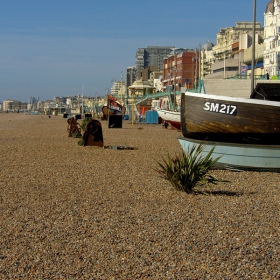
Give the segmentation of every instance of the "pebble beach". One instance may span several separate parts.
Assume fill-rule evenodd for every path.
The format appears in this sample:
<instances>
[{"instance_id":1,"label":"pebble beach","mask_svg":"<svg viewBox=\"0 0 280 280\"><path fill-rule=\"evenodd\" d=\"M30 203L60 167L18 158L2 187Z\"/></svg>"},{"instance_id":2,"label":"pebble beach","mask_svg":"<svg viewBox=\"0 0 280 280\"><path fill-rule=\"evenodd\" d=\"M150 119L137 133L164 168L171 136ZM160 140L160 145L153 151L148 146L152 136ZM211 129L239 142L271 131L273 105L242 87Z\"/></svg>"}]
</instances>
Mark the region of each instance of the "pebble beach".
<instances>
[{"instance_id":1,"label":"pebble beach","mask_svg":"<svg viewBox=\"0 0 280 280\"><path fill-rule=\"evenodd\" d=\"M90 146L78 146L78 138L68 137L67 120L61 116L31 115L12 113L0 113L0 148L1 162L0 185L0 279L150 279L280 279L280 174L265 172L236 172L225 170L212 170L211 175L229 182L222 182L203 193L191 194L175 191L169 182L159 177L157 161L183 152L177 138L182 135L180 131L165 128L158 124L132 124L123 120L123 128L108 128L107 121L101 121L104 145L134 147L134 150L119 150Z\"/></svg>"}]
</instances>

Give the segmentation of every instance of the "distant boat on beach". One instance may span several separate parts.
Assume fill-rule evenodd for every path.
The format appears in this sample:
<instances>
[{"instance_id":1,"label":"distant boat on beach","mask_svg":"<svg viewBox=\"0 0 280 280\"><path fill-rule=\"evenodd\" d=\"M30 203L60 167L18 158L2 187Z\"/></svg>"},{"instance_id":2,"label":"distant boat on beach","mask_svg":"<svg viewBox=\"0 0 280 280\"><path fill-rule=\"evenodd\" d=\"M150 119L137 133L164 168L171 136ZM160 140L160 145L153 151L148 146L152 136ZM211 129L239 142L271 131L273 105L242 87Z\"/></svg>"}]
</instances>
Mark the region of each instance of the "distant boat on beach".
<instances>
[{"instance_id":1,"label":"distant boat on beach","mask_svg":"<svg viewBox=\"0 0 280 280\"><path fill-rule=\"evenodd\" d=\"M121 104L116 98L111 95L108 94L107 100L107 104L102 107L103 118L104 117L107 121L108 117L108 116L115 115L121 115L123 119L126 111L126 107Z\"/></svg>"},{"instance_id":2,"label":"distant boat on beach","mask_svg":"<svg viewBox=\"0 0 280 280\"><path fill-rule=\"evenodd\" d=\"M174 127L179 130L181 130L181 98L182 92L181 95L179 91L179 93L174 91L173 93L169 92L166 92L166 96L160 99L159 105L153 109L157 111L160 118ZM199 80L198 87L194 89L193 88L193 92L205 93L205 89L203 80Z\"/></svg>"},{"instance_id":3,"label":"distant boat on beach","mask_svg":"<svg viewBox=\"0 0 280 280\"><path fill-rule=\"evenodd\" d=\"M179 111L175 111L165 110L157 107L155 109L157 112L160 118L166 122L171 124L174 127L179 130L181 129L181 114Z\"/></svg>"}]
</instances>

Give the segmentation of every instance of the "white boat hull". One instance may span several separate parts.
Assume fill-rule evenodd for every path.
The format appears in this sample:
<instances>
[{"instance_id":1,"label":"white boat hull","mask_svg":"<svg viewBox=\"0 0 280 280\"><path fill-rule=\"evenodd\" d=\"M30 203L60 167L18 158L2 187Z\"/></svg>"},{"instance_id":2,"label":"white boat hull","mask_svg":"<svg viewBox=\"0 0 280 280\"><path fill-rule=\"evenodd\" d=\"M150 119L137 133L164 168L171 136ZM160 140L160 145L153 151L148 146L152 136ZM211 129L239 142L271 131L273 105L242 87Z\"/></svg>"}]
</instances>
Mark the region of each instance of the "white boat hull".
<instances>
[{"instance_id":1,"label":"white boat hull","mask_svg":"<svg viewBox=\"0 0 280 280\"><path fill-rule=\"evenodd\" d=\"M156 110L159 116L160 117L165 121L170 123L171 125L180 130L181 128L181 116L180 112L174 111L165 110L160 108L156 108L155 110Z\"/></svg>"},{"instance_id":2,"label":"white boat hull","mask_svg":"<svg viewBox=\"0 0 280 280\"><path fill-rule=\"evenodd\" d=\"M186 138L180 137L178 139L184 151L187 151L188 147L190 148L194 145L198 145L203 142L204 148L202 155L208 154L211 149L215 147L214 152L213 150L212 158L216 158L221 157L214 167L217 169L244 170L259 171L280 172L280 145L265 145L245 144L218 142L195 140L190 138Z\"/></svg>"}]
</instances>

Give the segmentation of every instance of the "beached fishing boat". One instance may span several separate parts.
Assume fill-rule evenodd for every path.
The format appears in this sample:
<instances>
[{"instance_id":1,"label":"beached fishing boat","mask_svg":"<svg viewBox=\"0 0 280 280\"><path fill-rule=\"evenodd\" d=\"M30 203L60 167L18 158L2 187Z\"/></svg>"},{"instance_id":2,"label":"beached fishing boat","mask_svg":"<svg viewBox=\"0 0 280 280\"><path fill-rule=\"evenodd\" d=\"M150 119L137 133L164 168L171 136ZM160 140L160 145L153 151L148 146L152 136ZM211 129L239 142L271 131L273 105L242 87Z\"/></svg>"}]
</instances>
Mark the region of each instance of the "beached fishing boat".
<instances>
[{"instance_id":1,"label":"beached fishing boat","mask_svg":"<svg viewBox=\"0 0 280 280\"><path fill-rule=\"evenodd\" d=\"M254 71L255 67L251 68L251 87L250 98L235 98L226 96L202 94L190 93L189 92L181 94L181 126L184 137L194 139L203 140L232 143L253 143L267 145L276 144L280 144L280 83L259 83L254 88ZM255 46L256 4L256 0L253 0L252 50L252 60L251 65L255 65Z\"/></svg>"},{"instance_id":2,"label":"beached fishing boat","mask_svg":"<svg viewBox=\"0 0 280 280\"><path fill-rule=\"evenodd\" d=\"M165 110L157 107L157 108L154 109L157 111L159 117L166 122L171 124L174 127L179 130L181 129L181 113L177 111L175 111Z\"/></svg>"},{"instance_id":3,"label":"beached fishing boat","mask_svg":"<svg viewBox=\"0 0 280 280\"><path fill-rule=\"evenodd\" d=\"M203 143L205 156L214 146L213 158L221 157L215 165L215 168L235 170L248 170L259 171L280 172L280 114L279 89L280 85L261 85L257 85L249 98L235 98L224 96L190 93L182 94L181 101L181 126L183 137L177 138L185 152L194 145L198 145Z\"/></svg>"},{"instance_id":4,"label":"beached fishing boat","mask_svg":"<svg viewBox=\"0 0 280 280\"><path fill-rule=\"evenodd\" d=\"M158 106L153 107L158 113L159 117L164 121L170 124L174 127L179 130L181 130L181 94L176 94L174 100L174 94L171 98L171 94L169 92L169 96L160 99L159 102ZM199 85L196 89L192 89L196 92L205 93L205 89L204 85L203 80L199 80Z\"/></svg>"},{"instance_id":5,"label":"beached fishing boat","mask_svg":"<svg viewBox=\"0 0 280 280\"><path fill-rule=\"evenodd\" d=\"M102 108L103 117L107 120L109 115L110 116L121 115L123 119L126 111L125 105L124 107L116 98L109 94L107 96L107 104L105 104Z\"/></svg>"},{"instance_id":6,"label":"beached fishing boat","mask_svg":"<svg viewBox=\"0 0 280 280\"><path fill-rule=\"evenodd\" d=\"M253 93L250 98L236 98L225 96L202 94L186 92L181 95L181 127L184 137L200 140L205 140L222 142L237 143L275 144L280 144L280 102L275 101L256 99L261 96L257 93ZM280 94L280 84L278 84L278 99ZM276 99L276 90L274 90L275 96ZM267 98L270 96L267 93Z\"/></svg>"},{"instance_id":7,"label":"beached fishing boat","mask_svg":"<svg viewBox=\"0 0 280 280\"><path fill-rule=\"evenodd\" d=\"M187 149L199 144L203 143L204 147L202 154L206 156L214 146L214 150L211 157L216 158L221 157L218 161L214 166L214 168L219 169L225 169L238 171L249 171L276 172L280 172L280 145L267 145L247 144L233 143L221 142L205 141L197 140L189 138L179 137L178 139L184 151L187 151Z\"/></svg>"}]
</instances>

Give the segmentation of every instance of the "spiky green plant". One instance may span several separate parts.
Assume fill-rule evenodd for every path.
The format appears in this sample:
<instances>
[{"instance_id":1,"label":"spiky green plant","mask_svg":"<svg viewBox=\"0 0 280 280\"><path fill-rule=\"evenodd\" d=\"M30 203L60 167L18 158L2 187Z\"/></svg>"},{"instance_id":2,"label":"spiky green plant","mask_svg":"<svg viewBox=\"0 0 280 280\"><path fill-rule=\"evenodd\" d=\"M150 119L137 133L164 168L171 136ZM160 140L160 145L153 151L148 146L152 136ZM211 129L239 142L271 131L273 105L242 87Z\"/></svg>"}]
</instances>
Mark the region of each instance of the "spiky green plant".
<instances>
[{"instance_id":1,"label":"spiky green plant","mask_svg":"<svg viewBox=\"0 0 280 280\"><path fill-rule=\"evenodd\" d=\"M215 184L222 181L216 178L209 173L209 171L213 166L221 157L214 159L211 157L215 147L213 147L204 157L202 154L204 148L203 143L198 145L194 145L190 148L178 155L172 158L168 153L167 160L163 158L163 163L158 161L157 162L159 166L157 170L161 177L170 182L176 190L183 191L187 193L191 193L195 191L196 187L203 185Z\"/></svg>"}]
</instances>

